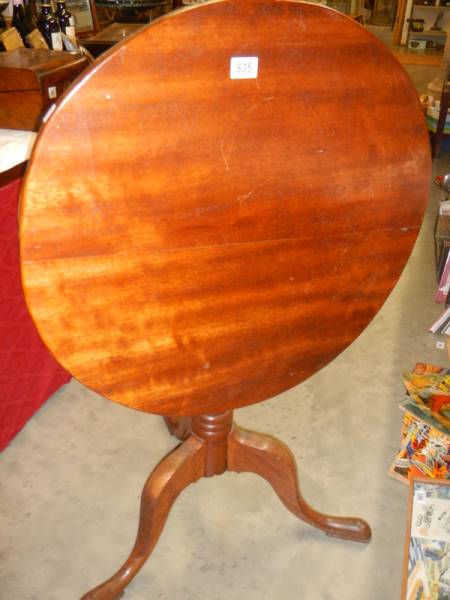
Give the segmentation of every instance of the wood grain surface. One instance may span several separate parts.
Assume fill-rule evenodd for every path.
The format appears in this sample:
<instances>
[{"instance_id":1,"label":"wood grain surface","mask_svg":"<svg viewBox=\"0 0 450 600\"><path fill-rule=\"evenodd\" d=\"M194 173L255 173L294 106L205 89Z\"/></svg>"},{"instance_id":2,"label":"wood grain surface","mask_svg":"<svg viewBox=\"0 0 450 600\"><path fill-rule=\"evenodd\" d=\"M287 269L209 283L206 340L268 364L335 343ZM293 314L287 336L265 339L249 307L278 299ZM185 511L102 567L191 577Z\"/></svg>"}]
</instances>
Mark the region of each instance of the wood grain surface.
<instances>
[{"instance_id":1,"label":"wood grain surface","mask_svg":"<svg viewBox=\"0 0 450 600\"><path fill-rule=\"evenodd\" d=\"M0 52L0 128L11 129L38 130L44 116L50 106L55 100L49 97L49 89L54 88L55 97L59 98L72 81L87 67L87 61L85 57L57 51L41 49L22 48L8 52Z\"/></svg>"},{"instance_id":2,"label":"wood grain surface","mask_svg":"<svg viewBox=\"0 0 450 600\"><path fill-rule=\"evenodd\" d=\"M45 342L64 367L85 384L110 399L137 409L167 415L211 414L264 400L304 380L333 359L360 334L379 309L396 282L417 236L427 198L430 169L429 145L421 111L412 83L393 55L363 27L335 11L314 4L265 0L233 0L208 3L168 14L113 48L70 91L41 132L29 167L21 203L21 246L24 286L29 307ZM230 57L259 57L258 78L230 80Z\"/></svg>"}]
</instances>

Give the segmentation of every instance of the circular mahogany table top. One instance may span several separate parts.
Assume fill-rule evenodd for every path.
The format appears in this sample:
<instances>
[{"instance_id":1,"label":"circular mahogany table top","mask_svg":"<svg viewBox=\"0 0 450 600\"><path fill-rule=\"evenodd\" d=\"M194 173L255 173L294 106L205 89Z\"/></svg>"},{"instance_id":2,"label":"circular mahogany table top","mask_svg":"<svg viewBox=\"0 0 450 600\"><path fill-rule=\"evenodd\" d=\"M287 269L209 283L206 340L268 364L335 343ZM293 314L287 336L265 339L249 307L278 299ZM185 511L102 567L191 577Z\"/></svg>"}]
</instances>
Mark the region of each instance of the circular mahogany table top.
<instances>
[{"instance_id":1,"label":"circular mahogany table top","mask_svg":"<svg viewBox=\"0 0 450 600\"><path fill-rule=\"evenodd\" d=\"M114 48L69 91L43 129L34 151L23 191L21 209L21 246L24 288L31 313L48 348L75 377L109 399L140 410L169 415L212 414L263 400L303 381L334 358L359 335L380 308L400 274L417 235L427 197L430 161L427 136L415 89L394 56L363 27L337 12L314 4L266 0L224 0L177 11L153 23ZM230 79L230 58L258 57L257 78Z\"/></svg>"}]
</instances>

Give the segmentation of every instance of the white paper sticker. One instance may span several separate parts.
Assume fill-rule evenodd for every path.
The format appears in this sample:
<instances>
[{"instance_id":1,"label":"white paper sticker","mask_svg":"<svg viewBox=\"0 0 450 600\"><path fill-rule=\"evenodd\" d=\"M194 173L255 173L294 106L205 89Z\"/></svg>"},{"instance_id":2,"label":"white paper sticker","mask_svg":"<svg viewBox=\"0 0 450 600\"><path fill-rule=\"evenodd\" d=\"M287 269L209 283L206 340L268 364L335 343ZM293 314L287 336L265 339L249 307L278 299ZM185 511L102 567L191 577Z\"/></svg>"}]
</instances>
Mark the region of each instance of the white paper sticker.
<instances>
[{"instance_id":1,"label":"white paper sticker","mask_svg":"<svg viewBox=\"0 0 450 600\"><path fill-rule=\"evenodd\" d=\"M230 79L250 79L257 78L258 74L258 57L232 57L230 61Z\"/></svg>"},{"instance_id":2,"label":"white paper sticker","mask_svg":"<svg viewBox=\"0 0 450 600\"><path fill-rule=\"evenodd\" d=\"M62 39L60 31L55 33L51 33L51 37L52 49L62 51L63 49Z\"/></svg>"},{"instance_id":3,"label":"white paper sticker","mask_svg":"<svg viewBox=\"0 0 450 600\"><path fill-rule=\"evenodd\" d=\"M426 491L424 490L416 490L414 497L414 501L417 502L425 502L427 499Z\"/></svg>"},{"instance_id":4,"label":"white paper sticker","mask_svg":"<svg viewBox=\"0 0 450 600\"><path fill-rule=\"evenodd\" d=\"M48 87L48 97L51 99L53 99L57 97L57 90L55 86L52 86Z\"/></svg>"}]
</instances>

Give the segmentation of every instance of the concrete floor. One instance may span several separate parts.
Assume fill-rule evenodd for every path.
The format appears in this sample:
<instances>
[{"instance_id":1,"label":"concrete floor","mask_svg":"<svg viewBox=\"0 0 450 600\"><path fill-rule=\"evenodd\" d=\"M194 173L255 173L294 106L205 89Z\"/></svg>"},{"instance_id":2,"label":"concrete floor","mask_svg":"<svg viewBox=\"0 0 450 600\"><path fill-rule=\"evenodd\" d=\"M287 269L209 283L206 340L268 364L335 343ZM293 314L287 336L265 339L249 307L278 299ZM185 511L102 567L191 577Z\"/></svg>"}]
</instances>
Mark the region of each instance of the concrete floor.
<instances>
[{"instance_id":1,"label":"concrete floor","mask_svg":"<svg viewBox=\"0 0 450 600\"><path fill-rule=\"evenodd\" d=\"M154 554L125 594L131 600L157 599L184 600L398 600L400 593L408 487L386 476L400 438L401 413L396 406L404 394L399 374L420 360L448 365L446 352L435 349L436 339L426 329L441 310L434 303L433 243L432 230L439 189L431 189L431 203L417 244L398 285L372 323L356 341L332 363L309 380L274 399L239 411L236 416L241 425L272 433L289 444L298 462L303 493L316 508L330 513L361 516L370 522L374 533L369 546L329 538L299 521L281 505L267 483L252 474L228 474L192 485L177 500ZM0 456L0 599L5 600L73 600L109 576L124 560L134 540L141 488L148 473L176 443L167 433L161 418L135 412L106 401L74 381L55 394ZM418 88L434 78L436 72L415 67L408 68ZM449 171L449 152L433 166L436 173Z\"/></svg>"}]
</instances>

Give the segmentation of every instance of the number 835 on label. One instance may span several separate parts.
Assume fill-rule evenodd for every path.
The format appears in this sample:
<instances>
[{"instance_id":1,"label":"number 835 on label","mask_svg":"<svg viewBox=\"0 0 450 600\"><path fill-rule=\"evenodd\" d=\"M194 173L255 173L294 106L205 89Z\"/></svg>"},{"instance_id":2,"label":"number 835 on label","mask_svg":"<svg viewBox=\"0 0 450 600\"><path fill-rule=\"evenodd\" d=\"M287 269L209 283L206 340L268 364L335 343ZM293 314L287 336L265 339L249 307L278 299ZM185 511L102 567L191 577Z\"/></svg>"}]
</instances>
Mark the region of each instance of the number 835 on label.
<instances>
[{"instance_id":1,"label":"number 835 on label","mask_svg":"<svg viewBox=\"0 0 450 600\"><path fill-rule=\"evenodd\" d=\"M248 79L257 78L258 74L258 57L232 57L230 61L230 79Z\"/></svg>"}]
</instances>

